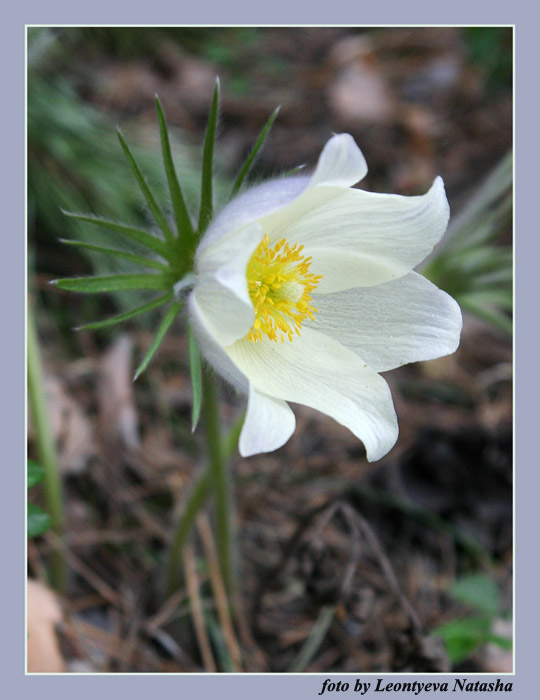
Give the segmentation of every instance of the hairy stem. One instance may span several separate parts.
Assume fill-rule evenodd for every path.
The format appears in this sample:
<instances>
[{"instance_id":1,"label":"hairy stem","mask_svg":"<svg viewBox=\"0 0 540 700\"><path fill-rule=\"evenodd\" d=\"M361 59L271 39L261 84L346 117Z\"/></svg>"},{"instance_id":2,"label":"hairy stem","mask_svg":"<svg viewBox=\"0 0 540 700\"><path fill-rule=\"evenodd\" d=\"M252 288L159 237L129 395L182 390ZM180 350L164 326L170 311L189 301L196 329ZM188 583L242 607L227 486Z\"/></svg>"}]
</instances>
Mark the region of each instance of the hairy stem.
<instances>
[{"instance_id":1,"label":"hairy stem","mask_svg":"<svg viewBox=\"0 0 540 700\"><path fill-rule=\"evenodd\" d=\"M228 435L222 438L217 392L213 376L209 375L208 370L203 370L203 391L202 418L206 435L206 445L209 459L208 468L199 478L193 487L174 530L170 548L166 574L166 593L169 598L180 586L182 556L198 514L213 490L216 499L217 543L220 565L225 583L229 587L232 582L231 545L232 535L230 497L227 469L227 464L236 447L243 419L243 414L232 427Z\"/></svg>"},{"instance_id":2,"label":"hairy stem","mask_svg":"<svg viewBox=\"0 0 540 700\"><path fill-rule=\"evenodd\" d=\"M227 470L227 456L225 452L221 432L221 425L219 413L219 404L217 388L214 377L208 367L203 367L203 395L202 416L206 438L206 446L209 458L209 469L216 502L216 533L218 556L226 589L230 591L232 584L232 551L231 495Z\"/></svg>"}]
</instances>

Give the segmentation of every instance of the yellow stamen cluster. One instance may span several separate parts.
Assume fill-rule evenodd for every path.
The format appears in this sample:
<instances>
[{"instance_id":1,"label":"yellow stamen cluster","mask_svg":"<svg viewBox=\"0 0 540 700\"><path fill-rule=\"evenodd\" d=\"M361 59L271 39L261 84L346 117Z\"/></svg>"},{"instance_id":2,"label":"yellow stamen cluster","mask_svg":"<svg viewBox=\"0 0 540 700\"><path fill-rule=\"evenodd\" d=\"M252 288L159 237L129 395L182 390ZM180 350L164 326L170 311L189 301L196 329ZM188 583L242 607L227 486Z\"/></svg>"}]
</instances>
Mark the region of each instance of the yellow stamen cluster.
<instances>
[{"instance_id":1,"label":"yellow stamen cluster","mask_svg":"<svg viewBox=\"0 0 540 700\"><path fill-rule=\"evenodd\" d=\"M302 323L308 318L314 321L314 314L318 311L311 303L311 292L316 288L323 276L310 274L311 257L305 258L301 253L304 247L297 244L291 246L283 237L273 247L269 247L270 238L266 233L253 254L247 266L247 277L249 293L255 312L254 324L248 334L247 339L253 342L261 341L264 334L274 342L284 342L285 337L292 341L294 332L299 336Z\"/></svg>"}]
</instances>

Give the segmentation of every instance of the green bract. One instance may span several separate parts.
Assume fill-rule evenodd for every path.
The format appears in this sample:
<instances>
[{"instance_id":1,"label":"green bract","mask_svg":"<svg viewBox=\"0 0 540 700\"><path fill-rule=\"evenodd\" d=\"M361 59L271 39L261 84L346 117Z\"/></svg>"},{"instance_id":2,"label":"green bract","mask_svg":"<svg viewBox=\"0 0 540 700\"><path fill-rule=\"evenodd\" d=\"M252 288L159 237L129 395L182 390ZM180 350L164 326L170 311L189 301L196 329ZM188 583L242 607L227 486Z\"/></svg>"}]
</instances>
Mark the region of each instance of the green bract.
<instances>
[{"instance_id":1,"label":"green bract","mask_svg":"<svg viewBox=\"0 0 540 700\"><path fill-rule=\"evenodd\" d=\"M143 272L55 280L54 284L64 290L91 294L129 290L153 290L161 292L153 300L111 317L82 325L80 329L100 329L126 321L163 306L166 310L154 339L135 373L135 379L145 370L182 307L182 303L175 299L175 286L189 278L197 245L213 216L213 157L219 107L219 79L214 92L203 149L200 207L196 227L190 215L172 157L168 129L163 109L158 97L155 98L159 124L164 168L169 190L172 216L168 217L154 195L120 130L118 136L123 151L159 231L155 233L129 224L109 220L89 214L64 212L66 216L97 226L132 242L141 253L134 253L81 241L63 240L64 243L109 256L121 258L141 268ZM279 107L270 116L239 172L232 189L231 197L239 191L278 113ZM200 358L193 338L190 344L190 358L194 392L193 425L196 426L200 410Z\"/></svg>"}]
</instances>

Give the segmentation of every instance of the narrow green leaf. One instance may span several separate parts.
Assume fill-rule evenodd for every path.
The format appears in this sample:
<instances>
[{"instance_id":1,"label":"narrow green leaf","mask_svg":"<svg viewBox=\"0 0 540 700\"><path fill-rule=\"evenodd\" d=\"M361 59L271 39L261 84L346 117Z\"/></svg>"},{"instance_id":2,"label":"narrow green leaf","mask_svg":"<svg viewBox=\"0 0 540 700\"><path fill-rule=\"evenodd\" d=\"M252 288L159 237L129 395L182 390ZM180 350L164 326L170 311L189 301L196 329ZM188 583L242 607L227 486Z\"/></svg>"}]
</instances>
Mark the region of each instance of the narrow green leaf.
<instances>
[{"instance_id":1,"label":"narrow green leaf","mask_svg":"<svg viewBox=\"0 0 540 700\"><path fill-rule=\"evenodd\" d=\"M145 289L164 290L169 288L170 284L162 275L154 274L117 274L119 275L98 276L82 278L67 278L56 280L52 282L59 288L64 290L82 293L99 293L123 290L134 290Z\"/></svg>"},{"instance_id":2,"label":"narrow green leaf","mask_svg":"<svg viewBox=\"0 0 540 700\"><path fill-rule=\"evenodd\" d=\"M512 290L503 287L499 289L495 288L491 289L489 288L471 292L466 292L459 295L460 303L469 303L482 305L499 307L504 310L508 311L512 311L513 307L513 299Z\"/></svg>"},{"instance_id":3,"label":"narrow green leaf","mask_svg":"<svg viewBox=\"0 0 540 700\"><path fill-rule=\"evenodd\" d=\"M44 533L46 531L51 527L51 519L49 515L36 505L28 502L27 511L27 534L28 538L33 538Z\"/></svg>"},{"instance_id":4,"label":"narrow green leaf","mask_svg":"<svg viewBox=\"0 0 540 700\"><path fill-rule=\"evenodd\" d=\"M458 298L458 301L463 309L479 317L492 325L501 329L510 334L513 334L513 324L512 319L501 312L494 309L490 309L477 303L471 302L470 298L466 298L464 299Z\"/></svg>"},{"instance_id":5,"label":"narrow green leaf","mask_svg":"<svg viewBox=\"0 0 540 700\"><path fill-rule=\"evenodd\" d=\"M216 656L219 663L219 668L226 673L233 673L236 669L227 645L224 638L222 628L209 610L205 610L204 620L205 624L210 634L212 645L215 650Z\"/></svg>"},{"instance_id":6,"label":"narrow green leaf","mask_svg":"<svg viewBox=\"0 0 540 700\"><path fill-rule=\"evenodd\" d=\"M185 200L177 175L172 156L166 120L160 101L157 94L155 98L160 128L160 131L163 159L175 218L181 252L187 257L195 243L195 233L187 208Z\"/></svg>"},{"instance_id":7,"label":"narrow green leaf","mask_svg":"<svg viewBox=\"0 0 540 700\"><path fill-rule=\"evenodd\" d=\"M323 606L320 611L319 615L299 653L288 669L290 673L298 673L303 672L306 667L311 661L319 649L330 627L335 616L335 606Z\"/></svg>"},{"instance_id":8,"label":"narrow green leaf","mask_svg":"<svg viewBox=\"0 0 540 700\"><path fill-rule=\"evenodd\" d=\"M28 460L27 465L27 488L29 489L41 482L45 476L45 472L44 468L32 460Z\"/></svg>"},{"instance_id":9,"label":"narrow green leaf","mask_svg":"<svg viewBox=\"0 0 540 700\"><path fill-rule=\"evenodd\" d=\"M202 507L211 493L212 482L209 469L207 469L192 487L184 506L178 522L174 528L174 535L169 552L169 559L166 574L166 592L168 599L179 588L182 569L181 564L183 551L195 521Z\"/></svg>"},{"instance_id":10,"label":"narrow green leaf","mask_svg":"<svg viewBox=\"0 0 540 700\"><path fill-rule=\"evenodd\" d=\"M253 147L246 160L241 168L232 188L230 199L238 192L244 181L244 180L253 164L254 161L265 140L267 135L273 124L281 108L278 106L271 115L270 117L261 131Z\"/></svg>"},{"instance_id":11,"label":"narrow green leaf","mask_svg":"<svg viewBox=\"0 0 540 700\"><path fill-rule=\"evenodd\" d=\"M284 177L289 177L294 175L306 168L305 164L303 164L293 168L285 173Z\"/></svg>"},{"instance_id":12,"label":"narrow green leaf","mask_svg":"<svg viewBox=\"0 0 540 700\"><path fill-rule=\"evenodd\" d=\"M167 293L152 301L129 311L122 313L101 321L94 322L78 327L77 330L93 330L115 325L122 322L136 317L159 307L172 299L172 293Z\"/></svg>"},{"instance_id":13,"label":"narrow green leaf","mask_svg":"<svg viewBox=\"0 0 540 700\"><path fill-rule=\"evenodd\" d=\"M194 432L198 424L200 416L202 396L202 375L200 351L193 333L190 327L188 332L189 344L189 354L191 379L193 394L192 417L192 432Z\"/></svg>"},{"instance_id":14,"label":"narrow green leaf","mask_svg":"<svg viewBox=\"0 0 540 700\"><path fill-rule=\"evenodd\" d=\"M117 131L120 142L127 159L131 166L136 179L150 209L158 225L164 233L165 237L169 243L173 242L175 238L174 234L158 204L130 150L119 128Z\"/></svg>"},{"instance_id":15,"label":"narrow green leaf","mask_svg":"<svg viewBox=\"0 0 540 700\"><path fill-rule=\"evenodd\" d=\"M151 249L166 260L172 257L167 247L164 242L155 236L143 230L130 226L118 223L96 216L79 214L62 210L63 214L71 218L90 223L111 230L144 246Z\"/></svg>"},{"instance_id":16,"label":"narrow green leaf","mask_svg":"<svg viewBox=\"0 0 540 700\"><path fill-rule=\"evenodd\" d=\"M162 321L159 327L155 337L150 347L136 371L134 377L134 381L145 371L154 355L158 349L167 332L181 309L181 305L177 302L173 302Z\"/></svg>"},{"instance_id":17,"label":"narrow green leaf","mask_svg":"<svg viewBox=\"0 0 540 700\"><path fill-rule=\"evenodd\" d=\"M458 268L464 272L478 274L500 269L512 269L513 261L513 251L507 247L482 246L474 249L468 249L458 254L449 253L451 256L449 261L452 266Z\"/></svg>"},{"instance_id":18,"label":"narrow green leaf","mask_svg":"<svg viewBox=\"0 0 540 700\"><path fill-rule=\"evenodd\" d=\"M469 285L472 290L479 290L495 286L507 285L511 285L513 280L513 272L511 267L502 267L491 272L481 273L469 280Z\"/></svg>"},{"instance_id":19,"label":"narrow green leaf","mask_svg":"<svg viewBox=\"0 0 540 700\"><path fill-rule=\"evenodd\" d=\"M225 436L223 442L223 451L224 457L227 461L238 451L238 444L241 432L245 419L245 412L242 412Z\"/></svg>"},{"instance_id":20,"label":"narrow green leaf","mask_svg":"<svg viewBox=\"0 0 540 700\"><path fill-rule=\"evenodd\" d=\"M90 243L79 241L63 239L59 240L65 244L77 247L82 248L114 257L117 257L145 267L151 267L158 270L164 271L168 270L168 266L155 260L140 256L124 251L105 247Z\"/></svg>"},{"instance_id":21,"label":"narrow green leaf","mask_svg":"<svg viewBox=\"0 0 540 700\"><path fill-rule=\"evenodd\" d=\"M219 105L220 86L219 79L216 79L216 84L205 137L203 152L201 191L201 198L198 228L198 232L199 236L203 234L207 227L213 215L213 157L218 115Z\"/></svg>"}]
</instances>

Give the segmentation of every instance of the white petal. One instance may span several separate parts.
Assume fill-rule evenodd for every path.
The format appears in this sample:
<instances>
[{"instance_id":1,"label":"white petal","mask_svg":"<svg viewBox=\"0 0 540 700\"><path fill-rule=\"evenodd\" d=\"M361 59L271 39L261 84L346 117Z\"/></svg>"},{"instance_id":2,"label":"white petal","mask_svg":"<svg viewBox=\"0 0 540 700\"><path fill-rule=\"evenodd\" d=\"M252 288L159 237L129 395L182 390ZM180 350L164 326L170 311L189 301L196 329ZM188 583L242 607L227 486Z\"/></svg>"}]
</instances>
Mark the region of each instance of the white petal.
<instances>
[{"instance_id":1,"label":"white petal","mask_svg":"<svg viewBox=\"0 0 540 700\"><path fill-rule=\"evenodd\" d=\"M213 220L200 243L197 253L197 260L209 248L236 230L240 229L272 212L282 208L299 197L309 184L311 178L304 176L278 178L253 187L235 198L225 206Z\"/></svg>"},{"instance_id":2,"label":"white petal","mask_svg":"<svg viewBox=\"0 0 540 700\"><path fill-rule=\"evenodd\" d=\"M255 223L230 234L206 250L197 261L194 292L199 309L212 336L222 345L230 344L247 333L254 323L254 310L248 291L246 268L250 258L263 236L260 226Z\"/></svg>"},{"instance_id":3,"label":"white petal","mask_svg":"<svg viewBox=\"0 0 540 700\"><path fill-rule=\"evenodd\" d=\"M343 187L350 187L364 178L368 170L365 158L351 135L345 133L335 135L327 142L319 158L317 166L309 184L310 188L316 185L329 185Z\"/></svg>"},{"instance_id":4,"label":"white petal","mask_svg":"<svg viewBox=\"0 0 540 700\"><path fill-rule=\"evenodd\" d=\"M195 334L199 347L204 359L228 382L244 393L248 393L249 389L249 383L247 379L233 363L219 344L212 335L204 316L196 300L195 294L193 292L189 299L189 310L190 324L192 329Z\"/></svg>"},{"instance_id":5,"label":"white petal","mask_svg":"<svg viewBox=\"0 0 540 700\"><path fill-rule=\"evenodd\" d=\"M446 230L449 214L449 209L442 180L437 178L428 193L422 196L406 197L398 195L376 194L350 188L320 205L303 212L295 221L289 221L286 227L286 238L291 243L305 244L305 254L312 257L311 272L324 275L315 293L331 293L354 286L369 286L398 278L409 272L427 256ZM326 190L324 188L314 188L309 192Z\"/></svg>"},{"instance_id":6,"label":"white petal","mask_svg":"<svg viewBox=\"0 0 540 700\"><path fill-rule=\"evenodd\" d=\"M317 296L315 304L319 311L314 321L307 323L318 331L329 335L352 350L377 372L386 371L410 362L433 359L453 352L458 348L462 322L461 311L454 299L436 287L424 277L413 272L400 279L379 286L361 289L350 289L333 294Z\"/></svg>"},{"instance_id":7,"label":"white petal","mask_svg":"<svg viewBox=\"0 0 540 700\"><path fill-rule=\"evenodd\" d=\"M210 247L231 233L255 221L263 218L275 212L283 212L280 221L284 218L286 222L293 221L303 212L328 200L363 178L367 172L367 165L359 148L349 134L339 134L331 138L324 147L315 170L312 176L295 176L276 179L253 187L235 198L225 206L212 222L199 246L197 257ZM308 192L319 185L324 185L328 191ZM288 206L301 200L298 206Z\"/></svg>"},{"instance_id":8,"label":"white petal","mask_svg":"<svg viewBox=\"0 0 540 700\"><path fill-rule=\"evenodd\" d=\"M274 451L286 443L293 433L295 428L295 415L285 401L275 399L259 392L250 385L247 411L239 442L239 451L242 457L246 457L261 453Z\"/></svg>"},{"instance_id":9,"label":"white petal","mask_svg":"<svg viewBox=\"0 0 540 700\"><path fill-rule=\"evenodd\" d=\"M351 430L364 443L369 461L378 460L389 451L397 439L398 428L389 388L385 381L352 352L331 338L306 327L300 336L289 342L276 344L265 338L260 342L255 343L242 340L225 349L233 362L257 390L275 398L307 405L328 415Z\"/></svg>"}]
</instances>

